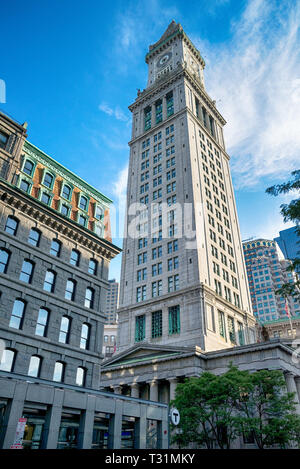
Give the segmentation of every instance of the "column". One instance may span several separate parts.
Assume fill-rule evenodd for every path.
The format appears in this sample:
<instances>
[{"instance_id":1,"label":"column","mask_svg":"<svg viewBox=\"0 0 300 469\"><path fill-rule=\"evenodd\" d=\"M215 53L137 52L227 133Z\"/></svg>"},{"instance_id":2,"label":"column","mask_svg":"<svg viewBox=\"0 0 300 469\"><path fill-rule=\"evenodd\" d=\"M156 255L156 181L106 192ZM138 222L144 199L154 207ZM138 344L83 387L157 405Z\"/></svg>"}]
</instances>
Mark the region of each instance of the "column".
<instances>
[{"instance_id":1,"label":"column","mask_svg":"<svg viewBox=\"0 0 300 469\"><path fill-rule=\"evenodd\" d=\"M140 410L140 418L136 421L135 426L135 436L134 447L138 449L146 449L147 445L147 417L146 419L147 413L147 406L143 405L141 405Z\"/></svg>"},{"instance_id":2,"label":"column","mask_svg":"<svg viewBox=\"0 0 300 469\"><path fill-rule=\"evenodd\" d=\"M300 376L296 376L295 378L295 382L298 396L298 400L300 401Z\"/></svg>"},{"instance_id":3,"label":"column","mask_svg":"<svg viewBox=\"0 0 300 469\"><path fill-rule=\"evenodd\" d=\"M121 440L122 424L122 420L123 402L119 400L117 400L115 406L115 414L111 416L109 426L108 448L111 449L121 449Z\"/></svg>"},{"instance_id":4,"label":"column","mask_svg":"<svg viewBox=\"0 0 300 469\"><path fill-rule=\"evenodd\" d=\"M158 401L158 384L157 380L152 380L149 384L149 400L154 401Z\"/></svg>"},{"instance_id":5,"label":"column","mask_svg":"<svg viewBox=\"0 0 300 469\"><path fill-rule=\"evenodd\" d=\"M95 395L87 395L86 405L86 409L82 413L80 420L78 440L78 447L81 449L91 449L93 436L94 421L95 399Z\"/></svg>"},{"instance_id":6,"label":"column","mask_svg":"<svg viewBox=\"0 0 300 469\"><path fill-rule=\"evenodd\" d=\"M300 408L298 392L296 384L293 373L287 372L285 373L284 374L286 383L287 391L293 393L295 393L294 401L296 405L296 413L299 414L300 414Z\"/></svg>"},{"instance_id":7,"label":"column","mask_svg":"<svg viewBox=\"0 0 300 469\"><path fill-rule=\"evenodd\" d=\"M168 449L169 447L169 433L168 435L169 429L169 409L167 408L163 408L162 411L162 419L160 423L160 435L159 448L164 449Z\"/></svg>"},{"instance_id":8,"label":"column","mask_svg":"<svg viewBox=\"0 0 300 469\"><path fill-rule=\"evenodd\" d=\"M2 449L9 449L14 442L15 436L18 420L22 417L27 388L27 383L17 382L15 387L14 396L12 402L11 402L7 420L4 424L4 433L3 444Z\"/></svg>"},{"instance_id":9,"label":"column","mask_svg":"<svg viewBox=\"0 0 300 469\"><path fill-rule=\"evenodd\" d=\"M135 398L139 398L139 384L137 383L132 383L131 386L131 397Z\"/></svg>"},{"instance_id":10,"label":"column","mask_svg":"<svg viewBox=\"0 0 300 469\"><path fill-rule=\"evenodd\" d=\"M58 440L61 419L62 407L63 403L64 391L60 389L55 389L54 394L53 402L51 408L47 412L44 428L41 449L56 449Z\"/></svg>"},{"instance_id":11,"label":"column","mask_svg":"<svg viewBox=\"0 0 300 469\"><path fill-rule=\"evenodd\" d=\"M171 378L170 380L169 378L170 388L170 401L174 400L175 398L175 392L178 381L178 379L176 378Z\"/></svg>"}]
</instances>

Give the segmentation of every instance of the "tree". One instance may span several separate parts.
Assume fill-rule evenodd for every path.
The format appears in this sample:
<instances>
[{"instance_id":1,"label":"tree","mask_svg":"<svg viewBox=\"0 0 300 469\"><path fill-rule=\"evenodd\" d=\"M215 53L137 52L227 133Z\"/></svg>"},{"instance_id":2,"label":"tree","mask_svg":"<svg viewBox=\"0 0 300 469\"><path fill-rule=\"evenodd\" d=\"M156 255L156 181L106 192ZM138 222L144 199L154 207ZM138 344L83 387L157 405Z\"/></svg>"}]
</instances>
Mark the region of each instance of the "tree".
<instances>
[{"instance_id":1,"label":"tree","mask_svg":"<svg viewBox=\"0 0 300 469\"><path fill-rule=\"evenodd\" d=\"M298 300L300 300L300 281L298 273L300 270L300 257L296 257L287 270L292 272L296 272L296 280L294 283L284 283L281 288L276 291L277 294L286 298L288 296L292 296ZM296 170L291 173L291 179L287 182L269 187L265 192L276 197L280 194L285 194L293 191L296 193L300 191L300 170ZM291 221L296 224L296 231L300 241L300 198L298 197L290 202L289 204L281 204L281 213L285 222Z\"/></svg>"},{"instance_id":2,"label":"tree","mask_svg":"<svg viewBox=\"0 0 300 469\"><path fill-rule=\"evenodd\" d=\"M175 399L171 404L177 407L181 415L179 428L173 436L172 441L177 443L181 447L188 447L191 442L198 447L229 449L236 438L243 435L252 435L258 447L262 449L267 446L278 445L284 449L292 442L300 443L300 417L295 412L294 393L286 393L285 382L281 371L273 370L263 370L252 373L240 370L230 364L229 370L222 375L217 376L205 371L199 378L187 379L177 386Z\"/></svg>"}]
</instances>

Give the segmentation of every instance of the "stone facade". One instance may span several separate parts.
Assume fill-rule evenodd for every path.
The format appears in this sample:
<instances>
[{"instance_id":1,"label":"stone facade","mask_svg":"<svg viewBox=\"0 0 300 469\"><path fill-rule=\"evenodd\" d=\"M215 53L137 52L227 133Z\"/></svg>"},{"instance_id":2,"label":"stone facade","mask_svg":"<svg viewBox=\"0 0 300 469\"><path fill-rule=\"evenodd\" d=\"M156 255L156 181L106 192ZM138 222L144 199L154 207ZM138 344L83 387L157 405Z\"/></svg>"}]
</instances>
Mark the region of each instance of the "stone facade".
<instances>
[{"instance_id":1,"label":"stone facade","mask_svg":"<svg viewBox=\"0 0 300 469\"><path fill-rule=\"evenodd\" d=\"M149 51L146 57L148 68L148 86L143 92L139 91L135 102L129 107L132 113L132 134L128 175L126 234L123 246L119 316L119 348L124 350L137 342L149 342L163 345L198 346L207 351L255 341L255 320L252 313L234 196L229 167L229 157L226 152L223 137L224 118L219 113L214 102L205 91L203 77L204 61L180 26L173 22L163 36ZM132 236L134 224L137 228Z\"/></svg>"},{"instance_id":2,"label":"stone facade","mask_svg":"<svg viewBox=\"0 0 300 469\"><path fill-rule=\"evenodd\" d=\"M2 170L0 184L1 211L0 216L0 447L9 448L13 444L18 420L23 416L27 419L23 444L30 448L107 448L159 446L166 447L168 439L167 421L168 415L167 405L153 405L146 401L119 398L99 391L106 298L110 260L121 251L110 242L109 221L109 205L111 201L54 160L24 140L26 136L25 128L0 114L0 132L8 138L5 147L0 147ZM69 197L70 212L63 213L61 208ZM149 438L150 420L155 423L156 433ZM20 143L9 146L13 138ZM96 226L100 224L104 228L99 231ZM43 198L44 192L51 199Z\"/></svg>"}]
</instances>

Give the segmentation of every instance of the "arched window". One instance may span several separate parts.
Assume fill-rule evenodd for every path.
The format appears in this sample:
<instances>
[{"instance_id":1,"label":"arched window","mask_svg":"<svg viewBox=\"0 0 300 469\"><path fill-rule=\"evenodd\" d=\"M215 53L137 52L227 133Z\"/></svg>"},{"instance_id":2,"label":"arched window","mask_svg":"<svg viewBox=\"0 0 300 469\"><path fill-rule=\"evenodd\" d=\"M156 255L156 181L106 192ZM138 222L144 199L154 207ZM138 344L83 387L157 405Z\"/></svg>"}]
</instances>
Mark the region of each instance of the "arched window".
<instances>
[{"instance_id":1,"label":"arched window","mask_svg":"<svg viewBox=\"0 0 300 469\"><path fill-rule=\"evenodd\" d=\"M39 376L41 363L41 359L39 356L35 355L31 356L28 372L28 376L37 377Z\"/></svg>"},{"instance_id":2,"label":"arched window","mask_svg":"<svg viewBox=\"0 0 300 469\"><path fill-rule=\"evenodd\" d=\"M31 283L33 274L34 264L33 262L28 260L24 260L23 263L22 268L19 279L20 280L27 283Z\"/></svg>"},{"instance_id":3,"label":"arched window","mask_svg":"<svg viewBox=\"0 0 300 469\"><path fill-rule=\"evenodd\" d=\"M56 273L55 272L51 270L47 270L46 272L43 289L46 291L53 293L54 291L55 285Z\"/></svg>"},{"instance_id":4,"label":"arched window","mask_svg":"<svg viewBox=\"0 0 300 469\"><path fill-rule=\"evenodd\" d=\"M12 372L13 370L16 355L16 351L12 349L4 349L2 355L0 365L0 369L1 371Z\"/></svg>"},{"instance_id":5,"label":"arched window","mask_svg":"<svg viewBox=\"0 0 300 469\"><path fill-rule=\"evenodd\" d=\"M75 266L77 266L79 265L80 255L79 251L75 249L72 249L70 259L70 263Z\"/></svg>"},{"instance_id":6,"label":"arched window","mask_svg":"<svg viewBox=\"0 0 300 469\"><path fill-rule=\"evenodd\" d=\"M85 307L90 308L92 309L94 304L94 290L92 288L88 287L87 289L86 287L85 300L85 304L84 302Z\"/></svg>"},{"instance_id":7,"label":"arched window","mask_svg":"<svg viewBox=\"0 0 300 469\"><path fill-rule=\"evenodd\" d=\"M32 176L33 169L34 167L34 163L31 161L27 159L25 162L23 169L23 173L24 172L30 176Z\"/></svg>"},{"instance_id":8,"label":"arched window","mask_svg":"<svg viewBox=\"0 0 300 469\"><path fill-rule=\"evenodd\" d=\"M40 308L37 321L36 327L35 334L43 337L46 335L46 331L48 322L49 311L44 308Z\"/></svg>"},{"instance_id":9,"label":"arched window","mask_svg":"<svg viewBox=\"0 0 300 469\"><path fill-rule=\"evenodd\" d=\"M28 243L32 244L34 246L38 246L39 244L41 234L39 230L35 228L32 228L30 231L28 239Z\"/></svg>"},{"instance_id":10,"label":"arched window","mask_svg":"<svg viewBox=\"0 0 300 469\"><path fill-rule=\"evenodd\" d=\"M97 266L98 264L96 260L92 259L90 259L89 264L88 272L93 275L96 275L97 271Z\"/></svg>"},{"instance_id":11,"label":"arched window","mask_svg":"<svg viewBox=\"0 0 300 469\"><path fill-rule=\"evenodd\" d=\"M8 216L7 219L5 227L5 231L10 234L12 235L16 235L17 230L19 222L19 220L12 216Z\"/></svg>"},{"instance_id":12,"label":"arched window","mask_svg":"<svg viewBox=\"0 0 300 469\"><path fill-rule=\"evenodd\" d=\"M67 343L69 342L70 328L71 320L69 317L65 316L63 316L61 322L59 337L59 342L63 343Z\"/></svg>"},{"instance_id":13,"label":"arched window","mask_svg":"<svg viewBox=\"0 0 300 469\"><path fill-rule=\"evenodd\" d=\"M51 244L50 253L50 254L54 256L59 257L61 248L61 242L56 239L53 239Z\"/></svg>"},{"instance_id":14,"label":"arched window","mask_svg":"<svg viewBox=\"0 0 300 469\"><path fill-rule=\"evenodd\" d=\"M2 248L1 250L0 248L0 273L6 273L9 261L10 256L10 252L7 250Z\"/></svg>"},{"instance_id":15,"label":"arched window","mask_svg":"<svg viewBox=\"0 0 300 469\"><path fill-rule=\"evenodd\" d=\"M67 185L64 185L63 187L62 196L67 199L70 200L71 192L71 187Z\"/></svg>"},{"instance_id":16,"label":"arched window","mask_svg":"<svg viewBox=\"0 0 300 469\"><path fill-rule=\"evenodd\" d=\"M81 196L80 199L79 208L82 210L86 211L87 209L87 205L88 201L86 197L85 196Z\"/></svg>"},{"instance_id":17,"label":"arched window","mask_svg":"<svg viewBox=\"0 0 300 469\"><path fill-rule=\"evenodd\" d=\"M14 303L14 304L9 325L9 327L14 327L12 328L20 329L22 326L23 317L26 303L22 300L18 299L16 299Z\"/></svg>"},{"instance_id":18,"label":"arched window","mask_svg":"<svg viewBox=\"0 0 300 469\"><path fill-rule=\"evenodd\" d=\"M65 366L63 362L57 361L55 364L53 377L53 381L59 382L63 382L64 378L64 370Z\"/></svg>"},{"instance_id":19,"label":"arched window","mask_svg":"<svg viewBox=\"0 0 300 469\"><path fill-rule=\"evenodd\" d=\"M70 279L67 280L67 281L65 293L65 299L72 301L74 301L75 295L75 291L76 283L74 280Z\"/></svg>"},{"instance_id":20,"label":"arched window","mask_svg":"<svg viewBox=\"0 0 300 469\"><path fill-rule=\"evenodd\" d=\"M86 369L82 367L78 367L77 369L76 378L76 385L80 386L84 386L85 384L86 373Z\"/></svg>"},{"instance_id":21,"label":"arched window","mask_svg":"<svg viewBox=\"0 0 300 469\"><path fill-rule=\"evenodd\" d=\"M46 172L44 177L43 184L44 185L49 188L51 189L52 187L53 182L54 178L50 173Z\"/></svg>"},{"instance_id":22,"label":"arched window","mask_svg":"<svg viewBox=\"0 0 300 469\"><path fill-rule=\"evenodd\" d=\"M90 325L85 323L82 326L81 332L80 347L82 349L88 349L89 345L90 331Z\"/></svg>"}]
</instances>

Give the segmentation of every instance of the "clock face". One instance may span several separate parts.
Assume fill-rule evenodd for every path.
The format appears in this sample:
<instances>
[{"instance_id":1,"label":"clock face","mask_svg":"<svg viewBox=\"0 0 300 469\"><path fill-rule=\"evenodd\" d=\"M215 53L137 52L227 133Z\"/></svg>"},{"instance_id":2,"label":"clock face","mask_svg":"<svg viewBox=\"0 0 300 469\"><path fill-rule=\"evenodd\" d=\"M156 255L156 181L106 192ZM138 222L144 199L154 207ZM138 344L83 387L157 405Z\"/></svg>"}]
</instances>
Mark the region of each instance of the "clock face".
<instances>
[{"instance_id":1,"label":"clock face","mask_svg":"<svg viewBox=\"0 0 300 469\"><path fill-rule=\"evenodd\" d=\"M173 53L169 52L164 54L158 59L157 63L157 67L159 68L163 68L170 60L172 56L172 54Z\"/></svg>"}]
</instances>

